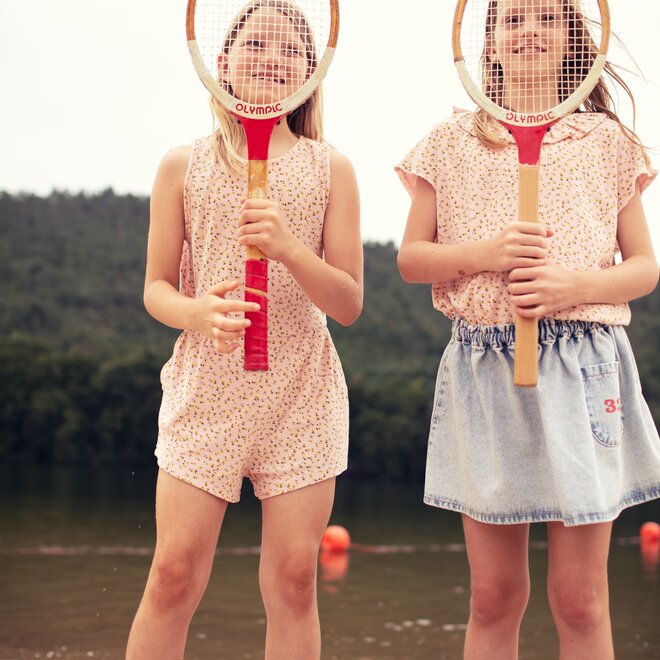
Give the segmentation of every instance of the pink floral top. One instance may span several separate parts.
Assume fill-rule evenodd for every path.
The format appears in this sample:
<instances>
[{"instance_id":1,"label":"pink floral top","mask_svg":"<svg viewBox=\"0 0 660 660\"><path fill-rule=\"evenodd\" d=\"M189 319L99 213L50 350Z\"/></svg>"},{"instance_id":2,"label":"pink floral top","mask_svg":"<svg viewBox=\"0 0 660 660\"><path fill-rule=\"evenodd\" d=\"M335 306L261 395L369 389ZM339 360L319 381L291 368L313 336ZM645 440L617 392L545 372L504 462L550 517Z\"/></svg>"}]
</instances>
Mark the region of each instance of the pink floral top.
<instances>
[{"instance_id":1,"label":"pink floral top","mask_svg":"<svg viewBox=\"0 0 660 660\"><path fill-rule=\"evenodd\" d=\"M656 176L645 163L641 149L624 136L618 125L603 114L573 113L553 126L545 137L541 158L539 221L556 234L550 239L549 260L575 271L606 269L612 266L618 249L616 237L618 213L633 196L637 182L643 191ZM461 112L437 125L403 160L396 169L409 193L413 194L419 176L435 187L437 200L437 242L452 244L483 239L498 232L506 225L518 219L518 168L517 149L511 135L497 123L495 134L511 144L499 151L485 146L477 137L473 124L473 113ZM514 319L507 289L508 273L481 272L476 274L432 285L433 306L451 319L462 318L471 324L496 325L512 323ZM628 304L584 304L552 314L551 318L592 321L613 325L627 325L631 319Z\"/></svg>"}]
</instances>

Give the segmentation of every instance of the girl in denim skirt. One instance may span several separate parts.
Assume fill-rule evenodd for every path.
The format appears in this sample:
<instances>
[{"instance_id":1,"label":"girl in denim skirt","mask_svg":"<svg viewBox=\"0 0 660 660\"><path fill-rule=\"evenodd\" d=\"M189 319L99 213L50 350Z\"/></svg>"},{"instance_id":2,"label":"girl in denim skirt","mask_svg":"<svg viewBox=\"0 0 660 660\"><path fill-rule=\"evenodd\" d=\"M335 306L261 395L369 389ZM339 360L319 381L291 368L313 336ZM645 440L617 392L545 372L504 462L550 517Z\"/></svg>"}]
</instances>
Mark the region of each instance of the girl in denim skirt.
<instances>
[{"instance_id":1,"label":"girl in denim skirt","mask_svg":"<svg viewBox=\"0 0 660 660\"><path fill-rule=\"evenodd\" d=\"M439 366L427 457L425 503L462 513L471 575L471 612L465 641L465 658L517 658L519 627L529 597L528 546L529 522L547 522L549 554L548 594L560 640L561 658L614 658L608 603L607 562L612 522L624 508L660 496L660 439L642 393L634 358L624 328L630 321L629 301L652 292L658 282L658 270L640 197L655 175L637 137L620 123L602 78L582 108L554 125L544 138L540 212L541 224L518 222L517 150L510 134L482 112L458 112L435 127L396 168L413 201L398 259L401 276L408 282L433 284L433 306L453 321L452 337ZM513 386L514 315L539 319L539 385L534 389ZM548 12L532 32L540 49L565 28L561 12ZM607 73L621 83L608 64Z\"/></svg>"}]
</instances>

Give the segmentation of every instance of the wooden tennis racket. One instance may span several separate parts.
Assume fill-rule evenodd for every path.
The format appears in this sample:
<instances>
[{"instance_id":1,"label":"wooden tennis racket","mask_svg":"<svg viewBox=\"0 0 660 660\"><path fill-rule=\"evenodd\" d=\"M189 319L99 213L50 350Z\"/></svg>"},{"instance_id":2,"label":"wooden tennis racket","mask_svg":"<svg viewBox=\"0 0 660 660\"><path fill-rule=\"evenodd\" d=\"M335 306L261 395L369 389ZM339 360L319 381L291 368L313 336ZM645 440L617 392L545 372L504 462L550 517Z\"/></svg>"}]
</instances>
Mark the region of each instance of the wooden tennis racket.
<instances>
[{"instance_id":1,"label":"wooden tennis racket","mask_svg":"<svg viewBox=\"0 0 660 660\"><path fill-rule=\"evenodd\" d=\"M323 79L333 57L338 34L339 16L338 0L250 0L188 0L186 22L188 45L197 74L212 96L240 121L245 133L248 155L248 198L266 199L268 193L268 155L270 139L275 125L307 100ZM260 312L246 313L252 324L246 330L244 346L244 369L254 371L268 370L268 261L261 251L248 246L246 260L245 301L260 303Z\"/></svg>"},{"instance_id":2,"label":"wooden tennis racket","mask_svg":"<svg viewBox=\"0 0 660 660\"><path fill-rule=\"evenodd\" d=\"M517 144L519 160L519 221L538 222L540 149L545 135L552 125L579 107L595 87L605 67L610 34L610 17L607 0L458 0L453 23L453 50L455 63L461 80L470 97L487 113L511 132ZM514 383L519 386L536 386L538 378L538 320L517 316L516 321Z\"/></svg>"}]
</instances>

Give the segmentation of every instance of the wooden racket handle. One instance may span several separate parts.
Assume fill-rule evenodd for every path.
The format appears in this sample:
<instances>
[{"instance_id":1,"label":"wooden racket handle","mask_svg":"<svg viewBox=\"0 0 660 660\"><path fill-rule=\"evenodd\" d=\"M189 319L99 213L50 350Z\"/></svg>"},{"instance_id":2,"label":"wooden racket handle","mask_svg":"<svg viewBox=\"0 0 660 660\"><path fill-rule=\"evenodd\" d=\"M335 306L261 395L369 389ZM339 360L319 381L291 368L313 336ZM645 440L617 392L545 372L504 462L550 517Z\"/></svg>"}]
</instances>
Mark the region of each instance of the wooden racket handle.
<instances>
[{"instance_id":1,"label":"wooden racket handle","mask_svg":"<svg viewBox=\"0 0 660 660\"><path fill-rule=\"evenodd\" d=\"M267 199L268 193L268 160L250 160L248 164L248 191L247 195L249 199ZM247 246L246 251L247 259L256 259L265 260L266 256L256 247L252 246Z\"/></svg>"},{"instance_id":2,"label":"wooden racket handle","mask_svg":"<svg viewBox=\"0 0 660 660\"><path fill-rule=\"evenodd\" d=\"M267 302L268 262L264 254L257 248L249 245L246 250L246 269L245 302L258 302L261 308L258 312L247 312L244 316L251 321L251 325L247 328L244 340L244 369L250 371L268 371L268 309ZM255 199L266 199L268 194L268 160L249 160L248 167L248 198Z\"/></svg>"},{"instance_id":3,"label":"wooden racket handle","mask_svg":"<svg viewBox=\"0 0 660 660\"><path fill-rule=\"evenodd\" d=\"M537 385L538 377L538 320L534 318L527 318L516 316L515 331L514 385L524 387L533 387ZM538 222L539 186L539 180L540 168L538 164L534 165L519 164L519 220L526 222Z\"/></svg>"}]
</instances>

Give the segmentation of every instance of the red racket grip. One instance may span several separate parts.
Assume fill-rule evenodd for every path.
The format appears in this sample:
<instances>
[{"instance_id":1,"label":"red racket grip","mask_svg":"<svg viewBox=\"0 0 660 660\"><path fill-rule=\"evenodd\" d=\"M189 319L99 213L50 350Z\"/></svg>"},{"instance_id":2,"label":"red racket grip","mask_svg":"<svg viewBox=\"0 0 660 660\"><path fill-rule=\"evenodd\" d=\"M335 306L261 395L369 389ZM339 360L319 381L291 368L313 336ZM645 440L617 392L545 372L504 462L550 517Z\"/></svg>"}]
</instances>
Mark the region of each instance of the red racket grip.
<instances>
[{"instance_id":1,"label":"red racket grip","mask_svg":"<svg viewBox=\"0 0 660 660\"><path fill-rule=\"evenodd\" d=\"M245 317L251 321L251 325L247 328L244 340L244 369L250 371L265 371L269 369L268 356L268 303L267 296L268 274L268 260L248 259L246 263L246 283L244 301L249 302L257 302L260 306L260 310L255 312L246 312Z\"/></svg>"}]
</instances>

